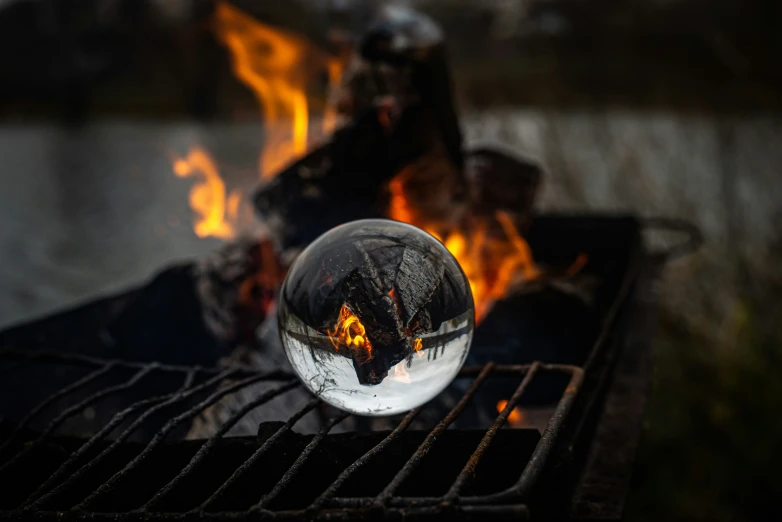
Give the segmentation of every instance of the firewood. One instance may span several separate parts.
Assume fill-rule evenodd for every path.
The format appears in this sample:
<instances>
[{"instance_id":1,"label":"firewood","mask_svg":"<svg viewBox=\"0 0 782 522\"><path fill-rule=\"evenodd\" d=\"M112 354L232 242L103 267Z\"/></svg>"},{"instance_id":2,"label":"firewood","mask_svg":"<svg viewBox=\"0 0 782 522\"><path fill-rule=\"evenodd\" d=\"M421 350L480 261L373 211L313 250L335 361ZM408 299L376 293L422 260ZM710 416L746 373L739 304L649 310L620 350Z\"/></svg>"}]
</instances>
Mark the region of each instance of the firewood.
<instances>
[{"instance_id":1,"label":"firewood","mask_svg":"<svg viewBox=\"0 0 782 522\"><path fill-rule=\"evenodd\" d=\"M442 34L435 24L425 16L406 10L391 9L383 12L376 22L362 38L339 93L337 105L348 122L324 144L283 170L270 182L259 189L254 198L257 211L267 223L283 249L303 247L325 231L346 221L387 215L389 201L388 182L407 166L423 165L434 175L421 178L421 186L433 188L427 179L437 181L437 193L444 194L447 204L431 205L433 213L467 200L467 191L463 173L461 134L457 120Z\"/></svg>"}]
</instances>

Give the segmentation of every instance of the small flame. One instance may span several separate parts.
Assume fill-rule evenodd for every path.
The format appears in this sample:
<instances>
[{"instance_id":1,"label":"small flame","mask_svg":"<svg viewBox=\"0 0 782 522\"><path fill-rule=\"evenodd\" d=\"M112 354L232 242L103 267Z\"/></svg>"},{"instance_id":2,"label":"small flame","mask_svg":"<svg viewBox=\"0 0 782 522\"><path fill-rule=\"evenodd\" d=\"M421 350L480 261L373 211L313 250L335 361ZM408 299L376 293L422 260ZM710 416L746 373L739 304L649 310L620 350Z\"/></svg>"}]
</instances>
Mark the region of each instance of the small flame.
<instances>
[{"instance_id":1,"label":"small flame","mask_svg":"<svg viewBox=\"0 0 782 522\"><path fill-rule=\"evenodd\" d=\"M406 361L403 360L394 367L393 372L389 373L389 378L395 381L409 384L411 382L409 373L406 371L405 367Z\"/></svg>"},{"instance_id":2,"label":"small flame","mask_svg":"<svg viewBox=\"0 0 782 522\"><path fill-rule=\"evenodd\" d=\"M417 357L420 358L424 357L424 354L422 350L423 346L421 338L416 338L413 342L413 349L416 354Z\"/></svg>"},{"instance_id":3,"label":"small flame","mask_svg":"<svg viewBox=\"0 0 782 522\"><path fill-rule=\"evenodd\" d=\"M508 423L511 427L518 427L523 423L524 419L524 414L518 407L514 407L509 414L507 419ZM508 400L500 400L496 406L497 412L500 413L504 410L508 403Z\"/></svg>"},{"instance_id":4,"label":"small flame","mask_svg":"<svg viewBox=\"0 0 782 522\"><path fill-rule=\"evenodd\" d=\"M233 191L226 196L226 188L214 161L205 150L197 147L191 150L186 157L177 159L172 166L176 176L181 178L194 177L197 181L190 190L189 198L190 206L196 214L194 229L197 236L202 238L211 236L223 239L229 239L235 236L241 200L241 194L237 191Z\"/></svg>"},{"instance_id":5,"label":"small flame","mask_svg":"<svg viewBox=\"0 0 782 522\"><path fill-rule=\"evenodd\" d=\"M368 360L373 357L371 344L369 340L366 336L365 328L359 319L347 306L343 304L340 310L339 316L333 330L327 330L328 337L335 349L339 351L341 345L347 346L353 355L357 351L364 352L364 359Z\"/></svg>"}]
</instances>

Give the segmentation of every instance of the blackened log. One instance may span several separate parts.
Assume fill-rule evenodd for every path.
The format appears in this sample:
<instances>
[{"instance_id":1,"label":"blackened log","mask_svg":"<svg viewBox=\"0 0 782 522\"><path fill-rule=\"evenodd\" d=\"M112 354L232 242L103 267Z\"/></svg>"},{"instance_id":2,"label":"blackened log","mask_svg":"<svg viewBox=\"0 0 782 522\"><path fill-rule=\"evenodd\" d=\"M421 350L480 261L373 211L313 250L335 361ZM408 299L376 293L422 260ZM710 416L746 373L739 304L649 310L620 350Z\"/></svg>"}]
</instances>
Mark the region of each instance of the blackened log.
<instances>
[{"instance_id":1,"label":"blackened log","mask_svg":"<svg viewBox=\"0 0 782 522\"><path fill-rule=\"evenodd\" d=\"M490 148L479 148L469 152L466 161L466 178L470 187L471 215L490 218L497 211L504 212L512 217L521 233L526 232L532 220L532 213L542 174L541 167L528 159L516 156L506 152Z\"/></svg>"},{"instance_id":2,"label":"blackened log","mask_svg":"<svg viewBox=\"0 0 782 522\"><path fill-rule=\"evenodd\" d=\"M354 114L361 113L378 104L378 100L385 99L390 101L394 113L398 114L406 107L419 104L428 108L432 112L451 162L459 171L463 169L462 138L456 108L448 59L442 30L431 18L419 12L399 6L384 6L360 43L357 59L349 72L340 106L342 113Z\"/></svg>"},{"instance_id":3,"label":"blackened log","mask_svg":"<svg viewBox=\"0 0 782 522\"><path fill-rule=\"evenodd\" d=\"M447 205L431 205L434 210L468 199L462 169L461 139L441 34L430 19L417 15L382 17L365 35L343 84L338 106L349 121L332 136L331 140L280 172L272 181L259 189L254 198L257 211L273 232L283 249L302 247L330 228L355 219L387 216L390 199L387 187L390 180L405 168L423 163L439 185L420 181L430 193L447 194Z\"/></svg>"},{"instance_id":4,"label":"blackened log","mask_svg":"<svg viewBox=\"0 0 782 522\"><path fill-rule=\"evenodd\" d=\"M211 332L205 323L196 290L194 264L190 263L166 269L141 288L132 301L107 328L109 343L114 346L114 358L135 361L157 361L168 364L213 366L217 363L221 352L220 342Z\"/></svg>"}]
</instances>

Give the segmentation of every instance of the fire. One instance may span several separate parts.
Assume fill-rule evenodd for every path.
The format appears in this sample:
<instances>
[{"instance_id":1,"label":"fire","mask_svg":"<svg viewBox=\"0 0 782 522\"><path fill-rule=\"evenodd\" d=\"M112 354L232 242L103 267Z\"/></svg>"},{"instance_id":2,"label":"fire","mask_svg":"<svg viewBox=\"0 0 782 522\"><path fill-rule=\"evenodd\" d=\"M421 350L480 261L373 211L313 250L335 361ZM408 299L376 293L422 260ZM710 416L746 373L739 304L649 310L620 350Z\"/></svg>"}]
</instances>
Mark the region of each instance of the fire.
<instances>
[{"instance_id":1,"label":"fire","mask_svg":"<svg viewBox=\"0 0 782 522\"><path fill-rule=\"evenodd\" d=\"M312 116L307 92L310 81L324 71L328 76L329 88L335 87L340 81L343 68L342 60L328 55L304 39L264 24L228 3L220 2L217 6L215 16L215 35L231 54L234 75L253 92L260 106L264 125L264 141L259 160L258 170L263 178L269 179L292 161L305 153L313 130L321 136L333 131L337 121L335 109L327 108L323 111L320 125L313 129L310 120ZM194 147L185 158L176 161L172 169L178 177L198 176L203 180L190 191L190 204L197 216L194 228L199 237L211 236L223 239L235 237L238 214L242 198L238 191L226 192L226 186L215 164L204 149Z\"/></svg>"},{"instance_id":2,"label":"fire","mask_svg":"<svg viewBox=\"0 0 782 522\"><path fill-rule=\"evenodd\" d=\"M172 166L175 174L179 178L194 177L198 180L191 188L189 198L190 205L196 214L196 220L194 224L194 230L198 237L206 237L210 236L227 239L235 236L235 227L238 219L241 194L236 190L227 195L225 185L212 158L203 149L195 147L186 157L177 159Z\"/></svg>"},{"instance_id":3,"label":"fire","mask_svg":"<svg viewBox=\"0 0 782 522\"><path fill-rule=\"evenodd\" d=\"M365 352L367 361L373 357L371 344L369 340L366 336L365 328L358 318L347 306L343 304L340 310L339 316L333 330L327 330L327 334L331 342L335 349L340 350L340 345L344 345L351 349L351 354L357 350Z\"/></svg>"},{"instance_id":4,"label":"fire","mask_svg":"<svg viewBox=\"0 0 782 522\"><path fill-rule=\"evenodd\" d=\"M508 423L511 427L517 427L522 424L524 418L524 414L518 407L514 407L509 414L507 419ZM504 410L508 403L508 400L500 400L496 406L497 412L500 413Z\"/></svg>"},{"instance_id":5,"label":"fire","mask_svg":"<svg viewBox=\"0 0 782 522\"><path fill-rule=\"evenodd\" d=\"M292 160L307 152L310 127L310 111L307 94L307 86L319 71L327 72L330 86L338 84L342 74L342 64L340 60L331 57L303 38L262 23L228 3L219 2L216 11L216 31L218 39L230 51L234 75L254 93L262 111L264 121L265 141L259 161L259 169L263 178L271 178ZM336 122L336 114L328 110L323 116L321 133L331 132Z\"/></svg>"},{"instance_id":6,"label":"fire","mask_svg":"<svg viewBox=\"0 0 782 522\"><path fill-rule=\"evenodd\" d=\"M502 229L504 237L497 238L489 234L490 219L478 218L473 219L470 227L461 228L454 224L429 223L418 215L412 207L405 193L404 185L410 175L409 171L403 171L389 182L390 202L389 215L392 219L409 223L425 230L440 240L459 262L469 281L475 305L476 322L482 320L489 311L495 301L506 296L510 289L520 282L532 280L540 277L541 273L534 261L528 244L521 236L509 215L498 210L493 217Z\"/></svg>"},{"instance_id":7,"label":"fire","mask_svg":"<svg viewBox=\"0 0 782 522\"><path fill-rule=\"evenodd\" d=\"M475 305L476 322L480 322L491 309L494 302L505 297L511 288L520 282L534 280L540 276L540 271L535 264L528 245L518 232L510 217L505 212L497 211L494 218L502 227L505 238L491 237L488 232L489 223L477 219L471 230L462 230L454 226L443 232L426 227L422 227L440 240L459 262L469 281Z\"/></svg>"}]
</instances>

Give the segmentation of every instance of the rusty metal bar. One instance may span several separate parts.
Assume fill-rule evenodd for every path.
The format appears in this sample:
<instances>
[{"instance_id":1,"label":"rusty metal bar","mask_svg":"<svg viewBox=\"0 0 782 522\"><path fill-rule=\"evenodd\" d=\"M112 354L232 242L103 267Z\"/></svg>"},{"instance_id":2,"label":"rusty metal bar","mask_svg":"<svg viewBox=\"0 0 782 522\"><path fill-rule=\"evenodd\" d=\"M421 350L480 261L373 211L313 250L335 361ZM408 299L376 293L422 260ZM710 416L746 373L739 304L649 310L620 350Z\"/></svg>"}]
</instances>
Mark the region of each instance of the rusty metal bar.
<instances>
[{"instance_id":1,"label":"rusty metal bar","mask_svg":"<svg viewBox=\"0 0 782 522\"><path fill-rule=\"evenodd\" d=\"M78 412L106 397L125 390L131 387L155 368L154 363L143 368L137 372L129 379L123 383L102 389L90 395L78 403L66 409L54 419L50 423L37 438L12 458L0 467L0 473L25 456L39 445L66 420Z\"/></svg>"},{"instance_id":2,"label":"rusty metal bar","mask_svg":"<svg viewBox=\"0 0 782 522\"><path fill-rule=\"evenodd\" d=\"M477 505L506 503L523 500L539 477L552 450L557 440L557 436L564 422L581 385L584 372L579 367L570 367L571 379L564 393L546 427L529 461L525 467L517 483L504 491L493 494L476 497L461 497L460 499L463 503ZM549 365L543 365L544 368Z\"/></svg>"},{"instance_id":3,"label":"rusty metal bar","mask_svg":"<svg viewBox=\"0 0 782 522\"><path fill-rule=\"evenodd\" d=\"M462 412L468 403L494 368L495 364L491 362L485 365L483 369L470 386L456 405L436 427L429 433L424 441L415 452L408 460L403 467L386 487L376 498L376 505L384 506L404 480L409 477L412 472L429 451L434 444L438 436L454 422Z\"/></svg>"},{"instance_id":4,"label":"rusty metal bar","mask_svg":"<svg viewBox=\"0 0 782 522\"><path fill-rule=\"evenodd\" d=\"M309 456L318 446L332 428L347 418L351 414L343 412L330 420L316 435L313 439L305 448L302 453L269 493L264 496L258 503L251 507L251 511L258 511L263 509L270 504L289 483L303 466Z\"/></svg>"},{"instance_id":5,"label":"rusty metal bar","mask_svg":"<svg viewBox=\"0 0 782 522\"><path fill-rule=\"evenodd\" d=\"M223 436L245 416L251 411L278 396L301 385L300 381L292 381L276 388L266 391L234 412L228 420L222 425L218 431L203 444L182 471L173 478L150 499L145 505L141 507L139 511L148 511L160 502L162 498L195 469L201 464Z\"/></svg>"},{"instance_id":6,"label":"rusty metal bar","mask_svg":"<svg viewBox=\"0 0 782 522\"><path fill-rule=\"evenodd\" d=\"M50 395L32 409L20 422L4 443L0 445L0 454L15 441L16 437L29 425L31 421L36 415L50 404L59 399L73 392L85 387L93 381L103 375L107 373L114 367L114 363L107 363L98 369L54 393Z\"/></svg>"},{"instance_id":7,"label":"rusty metal bar","mask_svg":"<svg viewBox=\"0 0 782 522\"><path fill-rule=\"evenodd\" d=\"M505 424L509 415L521 398L540 367L540 363L536 362L530 366L521 382L508 401L506 405L493 424L486 433L455 481L444 497L446 502L455 502L459 494L467 482L473 475L482 457L490 446L496 434Z\"/></svg>"},{"instance_id":8,"label":"rusty metal bar","mask_svg":"<svg viewBox=\"0 0 782 522\"><path fill-rule=\"evenodd\" d=\"M41 509L45 503L62 490L67 487L100 462L130 436L150 416L168 406L172 405L208 388L234 373L233 369L225 370L212 378L196 386L190 388L196 370L192 368L192 373L186 374L185 383L181 390L170 399L149 409L138 418L104 450L98 456L86 463L65 481L33 503L30 507Z\"/></svg>"},{"instance_id":9,"label":"rusty metal bar","mask_svg":"<svg viewBox=\"0 0 782 522\"><path fill-rule=\"evenodd\" d=\"M235 483L253 464L273 446L275 442L291 429L302 417L311 411L322 402L318 399L312 399L309 403L296 413L254 452L252 456L243 463L212 495L197 508L196 512L200 513L205 511L207 507L221 497L229 487Z\"/></svg>"},{"instance_id":10,"label":"rusty metal bar","mask_svg":"<svg viewBox=\"0 0 782 522\"><path fill-rule=\"evenodd\" d=\"M191 386L194 375L194 371L187 374L184 382L180 389L173 393L158 397L154 397L137 402L114 416L111 421L95 434L76 451L42 484L26 499L22 506L26 506L32 503L41 495L50 488L69 471L75 462L113 430L130 415L147 406L165 401L173 397L182 392Z\"/></svg>"},{"instance_id":11,"label":"rusty metal bar","mask_svg":"<svg viewBox=\"0 0 782 522\"><path fill-rule=\"evenodd\" d=\"M253 384L267 379L267 374L258 374L241 380L225 388L214 393L190 409L175 417L165 424L155 435L145 449L123 468L115 473L107 482L102 485L74 508L78 510L86 510L100 497L115 487L124 474L128 473L149 457L151 453L165 438L171 432L183 421L195 416L206 408L217 402L227 395Z\"/></svg>"},{"instance_id":12,"label":"rusty metal bar","mask_svg":"<svg viewBox=\"0 0 782 522\"><path fill-rule=\"evenodd\" d=\"M215 368L207 368L199 366L186 366L115 359L102 359L80 354L53 352L39 350L35 351L22 350L11 348L0 348L0 357L18 358L30 360L50 360L85 366L101 367L110 364L119 368L142 369L154 364L156 365L156 370L164 372L185 373L195 369L196 373L211 374L216 374L228 369L235 370L239 376L257 375L258 369L248 365L235 364L228 368L223 367ZM279 371L274 371L267 374L269 380L286 380L295 376L287 372Z\"/></svg>"},{"instance_id":13,"label":"rusty metal bar","mask_svg":"<svg viewBox=\"0 0 782 522\"><path fill-rule=\"evenodd\" d=\"M392 432L379 443L345 469L325 491L307 508L307 512L311 513L319 511L323 506L354 472L371 460L374 456L382 452L387 446L401 435L409 426L421 410L420 407L412 410L408 413Z\"/></svg>"}]
</instances>

